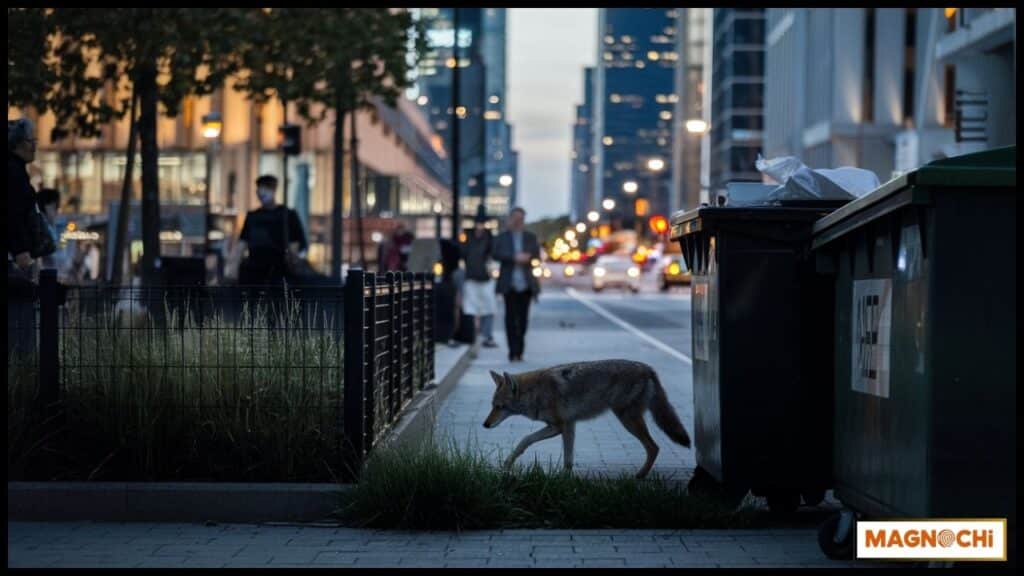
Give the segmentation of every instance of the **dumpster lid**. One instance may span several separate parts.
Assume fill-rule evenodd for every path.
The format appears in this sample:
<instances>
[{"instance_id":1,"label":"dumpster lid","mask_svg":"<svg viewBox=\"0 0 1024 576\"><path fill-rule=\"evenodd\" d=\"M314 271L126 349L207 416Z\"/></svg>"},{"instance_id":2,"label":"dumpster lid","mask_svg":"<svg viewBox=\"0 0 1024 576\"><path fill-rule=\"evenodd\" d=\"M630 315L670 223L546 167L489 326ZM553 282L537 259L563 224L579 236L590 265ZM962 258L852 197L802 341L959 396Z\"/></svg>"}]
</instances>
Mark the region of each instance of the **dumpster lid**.
<instances>
[{"instance_id":1,"label":"dumpster lid","mask_svg":"<svg viewBox=\"0 0 1024 576\"><path fill-rule=\"evenodd\" d=\"M967 194L970 188L984 187L995 188L1016 188L1016 146L1009 146L934 161L885 183L877 189L853 201L818 221L814 226L815 239L813 245L815 249L874 218L853 218L868 209L914 186L933 188L963 188Z\"/></svg>"},{"instance_id":2,"label":"dumpster lid","mask_svg":"<svg viewBox=\"0 0 1024 576\"><path fill-rule=\"evenodd\" d=\"M753 206L705 206L687 211L678 211L671 216L670 240L676 240L685 235L706 229L715 222L756 221L762 222L775 221L817 221L823 216L847 204L847 200L801 200L785 200L777 204Z\"/></svg>"}]
</instances>

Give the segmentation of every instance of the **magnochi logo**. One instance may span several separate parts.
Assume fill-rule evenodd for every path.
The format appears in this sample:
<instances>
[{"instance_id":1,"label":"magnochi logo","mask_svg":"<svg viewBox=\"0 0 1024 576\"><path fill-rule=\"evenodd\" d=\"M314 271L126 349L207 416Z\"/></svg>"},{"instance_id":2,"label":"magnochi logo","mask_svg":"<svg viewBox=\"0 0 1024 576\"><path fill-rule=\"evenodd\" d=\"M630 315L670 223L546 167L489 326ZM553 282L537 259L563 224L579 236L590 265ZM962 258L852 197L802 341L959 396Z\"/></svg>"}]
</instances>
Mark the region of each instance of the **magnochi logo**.
<instances>
[{"instance_id":1,"label":"magnochi logo","mask_svg":"<svg viewBox=\"0 0 1024 576\"><path fill-rule=\"evenodd\" d=\"M890 558L982 560L1006 560L1006 523L1005 519L992 520L941 520L874 522L857 522L857 557L862 558Z\"/></svg>"}]
</instances>

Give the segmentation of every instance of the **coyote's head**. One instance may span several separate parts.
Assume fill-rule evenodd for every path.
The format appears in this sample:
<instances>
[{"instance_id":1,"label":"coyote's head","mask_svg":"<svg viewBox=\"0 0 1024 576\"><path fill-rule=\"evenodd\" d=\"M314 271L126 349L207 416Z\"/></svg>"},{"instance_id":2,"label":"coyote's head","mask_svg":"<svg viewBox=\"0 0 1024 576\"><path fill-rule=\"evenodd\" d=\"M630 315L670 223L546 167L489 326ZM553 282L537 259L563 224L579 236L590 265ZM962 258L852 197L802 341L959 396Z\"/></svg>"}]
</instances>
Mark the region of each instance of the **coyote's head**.
<instances>
[{"instance_id":1,"label":"coyote's head","mask_svg":"<svg viewBox=\"0 0 1024 576\"><path fill-rule=\"evenodd\" d=\"M492 399L492 410L483 424L486 429L495 427L508 417L521 412L519 393L519 386L514 377L506 372L500 375L493 371L489 373L497 386Z\"/></svg>"}]
</instances>

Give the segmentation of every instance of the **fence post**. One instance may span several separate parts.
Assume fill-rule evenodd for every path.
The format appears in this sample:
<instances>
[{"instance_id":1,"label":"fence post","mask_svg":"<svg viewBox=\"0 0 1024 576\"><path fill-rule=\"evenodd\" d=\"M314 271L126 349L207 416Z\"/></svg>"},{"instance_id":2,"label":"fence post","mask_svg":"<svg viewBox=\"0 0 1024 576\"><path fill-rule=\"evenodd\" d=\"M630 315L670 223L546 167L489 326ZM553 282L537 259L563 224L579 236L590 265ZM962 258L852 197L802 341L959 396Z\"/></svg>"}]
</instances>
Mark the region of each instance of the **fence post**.
<instances>
[{"instance_id":1,"label":"fence post","mask_svg":"<svg viewBox=\"0 0 1024 576\"><path fill-rule=\"evenodd\" d=\"M396 273L389 271L385 276L389 294L388 305L388 363L389 369L387 375L388 401L388 423L393 422L399 410L400 402L398 391L397 379L401 372L401 359L400 352L401 348L399 304L401 296L401 285L395 281Z\"/></svg>"},{"instance_id":2,"label":"fence post","mask_svg":"<svg viewBox=\"0 0 1024 576\"><path fill-rule=\"evenodd\" d=\"M430 275L424 273L422 282L422 286L424 293L424 328L426 348L426 359L427 373L423 380L425 382L433 382L435 379L435 367L434 363L435 355L435 338L436 316L435 300L436 292L436 284Z\"/></svg>"},{"instance_id":3,"label":"fence post","mask_svg":"<svg viewBox=\"0 0 1024 576\"><path fill-rule=\"evenodd\" d=\"M418 333L415 326L415 306L416 288L414 282L414 272L404 272L402 279L406 296L403 302L404 334L403 343L407 341L408 345L403 352L403 361L408 367L408 372L402 382L403 394L411 398L415 396L414 383L417 379L416 366L416 355Z\"/></svg>"},{"instance_id":4,"label":"fence post","mask_svg":"<svg viewBox=\"0 0 1024 576\"><path fill-rule=\"evenodd\" d=\"M365 296L364 341L366 343L365 360L363 407L365 432L365 451L363 455L368 454L376 440L376 411L377 403L376 399L377 389L377 333L376 329L377 285L377 278L375 273L370 272L365 274L367 284L369 288Z\"/></svg>"},{"instance_id":5,"label":"fence post","mask_svg":"<svg viewBox=\"0 0 1024 576\"><path fill-rule=\"evenodd\" d=\"M364 297L365 279L364 270L356 268L348 270L344 288L344 359L343 420L344 445L342 453L345 459L344 474L349 482L357 479L366 451L365 433L366 429L363 405L365 390L364 384L365 346L364 340L365 332Z\"/></svg>"},{"instance_id":6,"label":"fence post","mask_svg":"<svg viewBox=\"0 0 1024 576\"><path fill-rule=\"evenodd\" d=\"M57 271L53 269L43 269L39 275L39 300L40 312L39 335L39 368L40 404L45 418L51 416L60 396L59 367L59 353L58 294Z\"/></svg>"}]
</instances>

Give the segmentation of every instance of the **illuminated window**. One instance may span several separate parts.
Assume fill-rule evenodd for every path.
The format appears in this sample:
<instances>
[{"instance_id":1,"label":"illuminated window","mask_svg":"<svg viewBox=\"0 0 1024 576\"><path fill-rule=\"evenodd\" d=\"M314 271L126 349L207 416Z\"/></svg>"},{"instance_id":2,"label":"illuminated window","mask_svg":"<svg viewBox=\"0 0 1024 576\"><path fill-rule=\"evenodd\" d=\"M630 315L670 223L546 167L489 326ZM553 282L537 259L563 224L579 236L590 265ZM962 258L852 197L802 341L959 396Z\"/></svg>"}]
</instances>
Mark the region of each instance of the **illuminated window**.
<instances>
[{"instance_id":1,"label":"illuminated window","mask_svg":"<svg viewBox=\"0 0 1024 576\"><path fill-rule=\"evenodd\" d=\"M653 61L657 61L659 58L659 53L656 51L649 51L647 54L648 59L652 60Z\"/></svg>"},{"instance_id":2,"label":"illuminated window","mask_svg":"<svg viewBox=\"0 0 1024 576\"><path fill-rule=\"evenodd\" d=\"M607 52L606 51L603 55L603 59L606 61L610 61L613 59L613 55L611 53Z\"/></svg>"},{"instance_id":3,"label":"illuminated window","mask_svg":"<svg viewBox=\"0 0 1024 576\"><path fill-rule=\"evenodd\" d=\"M632 43L632 39L630 36L626 35L625 35L623 36L622 37L622 42L626 44L628 44Z\"/></svg>"},{"instance_id":4,"label":"illuminated window","mask_svg":"<svg viewBox=\"0 0 1024 576\"><path fill-rule=\"evenodd\" d=\"M485 111L484 116L485 120L500 120L502 117L500 111L488 110L490 111Z\"/></svg>"},{"instance_id":5,"label":"illuminated window","mask_svg":"<svg viewBox=\"0 0 1024 576\"><path fill-rule=\"evenodd\" d=\"M490 95L489 102L492 104L497 104L500 102L500 98L496 95L492 95L491 97Z\"/></svg>"},{"instance_id":6,"label":"illuminated window","mask_svg":"<svg viewBox=\"0 0 1024 576\"><path fill-rule=\"evenodd\" d=\"M614 142L613 138L609 136L606 136L602 138L602 143L607 146L611 146Z\"/></svg>"},{"instance_id":7,"label":"illuminated window","mask_svg":"<svg viewBox=\"0 0 1024 576\"><path fill-rule=\"evenodd\" d=\"M615 103L621 103L622 99L620 95L614 93L609 96L609 98L610 102Z\"/></svg>"},{"instance_id":8,"label":"illuminated window","mask_svg":"<svg viewBox=\"0 0 1024 576\"><path fill-rule=\"evenodd\" d=\"M660 119L665 120L669 120L672 118L672 114L670 111L664 110L659 113L659 115Z\"/></svg>"},{"instance_id":9,"label":"illuminated window","mask_svg":"<svg viewBox=\"0 0 1024 576\"><path fill-rule=\"evenodd\" d=\"M614 37L610 35L606 35L604 38L604 42L607 44L613 44L614 42Z\"/></svg>"},{"instance_id":10,"label":"illuminated window","mask_svg":"<svg viewBox=\"0 0 1024 576\"><path fill-rule=\"evenodd\" d=\"M646 66L644 61L642 60L637 60L635 63L636 68L640 69L644 69Z\"/></svg>"}]
</instances>

